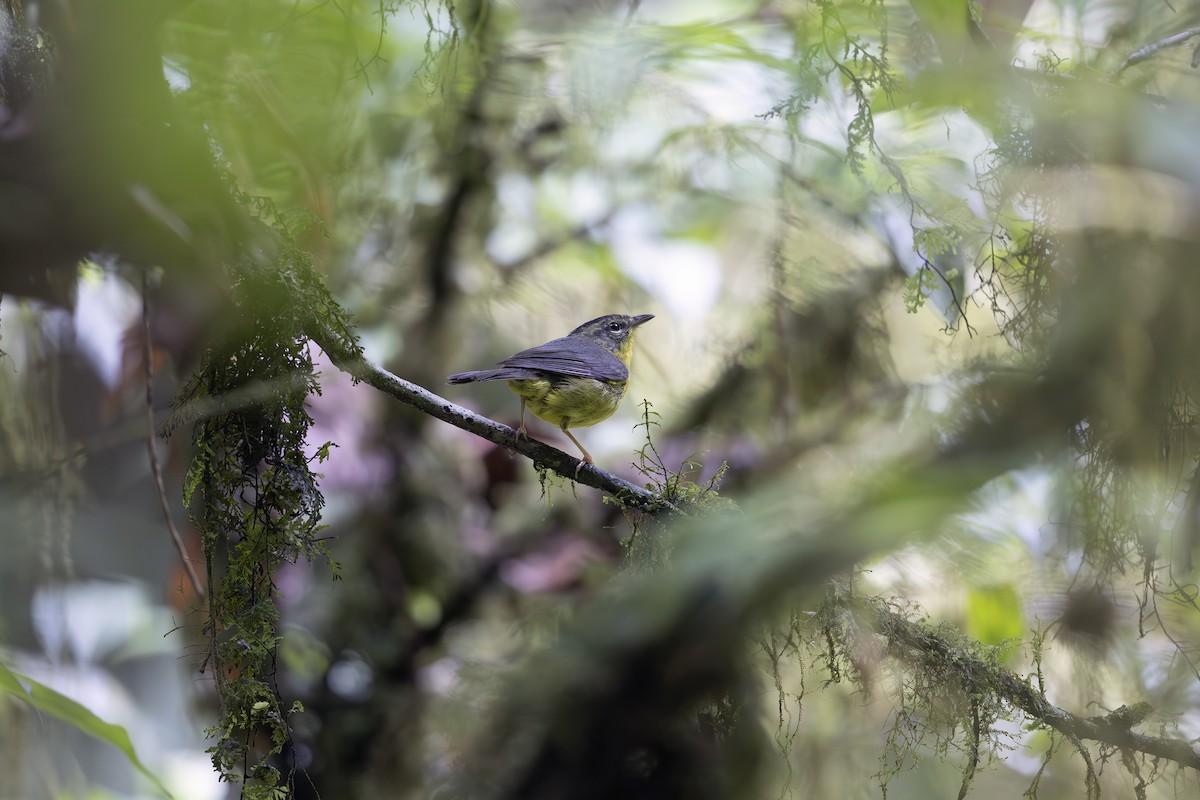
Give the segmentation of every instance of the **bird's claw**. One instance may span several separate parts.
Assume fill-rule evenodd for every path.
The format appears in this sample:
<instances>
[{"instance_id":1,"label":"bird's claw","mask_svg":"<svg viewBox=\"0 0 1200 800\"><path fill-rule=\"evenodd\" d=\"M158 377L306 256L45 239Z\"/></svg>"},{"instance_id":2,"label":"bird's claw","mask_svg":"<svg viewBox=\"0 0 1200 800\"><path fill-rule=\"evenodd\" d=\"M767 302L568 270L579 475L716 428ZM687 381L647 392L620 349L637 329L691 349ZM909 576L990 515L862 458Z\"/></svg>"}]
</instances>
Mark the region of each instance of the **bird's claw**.
<instances>
[{"instance_id":1,"label":"bird's claw","mask_svg":"<svg viewBox=\"0 0 1200 800\"><path fill-rule=\"evenodd\" d=\"M589 466L594 466L594 461L590 456L586 456L578 462L575 472L575 477L577 481L580 471L585 464Z\"/></svg>"}]
</instances>

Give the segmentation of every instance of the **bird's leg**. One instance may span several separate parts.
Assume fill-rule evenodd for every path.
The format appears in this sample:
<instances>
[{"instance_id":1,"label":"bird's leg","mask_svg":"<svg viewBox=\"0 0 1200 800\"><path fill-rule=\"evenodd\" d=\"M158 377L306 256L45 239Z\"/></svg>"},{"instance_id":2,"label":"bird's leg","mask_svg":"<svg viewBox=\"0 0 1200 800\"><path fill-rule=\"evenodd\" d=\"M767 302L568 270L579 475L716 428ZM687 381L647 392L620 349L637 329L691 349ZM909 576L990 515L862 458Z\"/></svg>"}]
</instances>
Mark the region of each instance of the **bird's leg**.
<instances>
[{"instance_id":1,"label":"bird's leg","mask_svg":"<svg viewBox=\"0 0 1200 800\"><path fill-rule=\"evenodd\" d=\"M561 428L562 432L579 448L583 455L583 458L577 466L575 473L577 479L583 464L594 465L594 461L588 452L584 447L570 432L568 428L569 424L569 419L564 419Z\"/></svg>"},{"instance_id":2,"label":"bird's leg","mask_svg":"<svg viewBox=\"0 0 1200 800\"><path fill-rule=\"evenodd\" d=\"M521 397L520 418L519 426L516 432L516 437L519 441L522 438L528 439L528 433L524 421L524 417L526 405L526 401L524 397Z\"/></svg>"}]
</instances>

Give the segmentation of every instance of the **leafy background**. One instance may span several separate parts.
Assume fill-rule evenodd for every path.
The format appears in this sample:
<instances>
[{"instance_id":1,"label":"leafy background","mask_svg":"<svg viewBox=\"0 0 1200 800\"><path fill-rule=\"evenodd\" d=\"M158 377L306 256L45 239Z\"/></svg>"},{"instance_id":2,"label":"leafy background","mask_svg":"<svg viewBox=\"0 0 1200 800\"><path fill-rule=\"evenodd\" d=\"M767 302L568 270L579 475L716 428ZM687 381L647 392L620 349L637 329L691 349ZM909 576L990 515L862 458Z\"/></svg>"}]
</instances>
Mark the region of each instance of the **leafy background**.
<instances>
[{"instance_id":1,"label":"leafy background","mask_svg":"<svg viewBox=\"0 0 1200 800\"><path fill-rule=\"evenodd\" d=\"M890 597L888 609L935 627L965 654L1027 674L1054 704L1087 717L1148 700L1147 734L1197 738L1197 655L1193 269L1197 184L1194 10L1158 2L472 3L115 2L100 8L64 1L6 5L7 29L0 332L0 575L2 797L90 797L171 796L610 796L613 785L651 796L1017 796L1190 796L1197 772L1091 744L1091 756L995 700L994 688L914 657L849 600ZM510 425L517 403L502 385L446 389L445 374L480 367L608 311L657 314L640 333L630 396L616 417L580 434L601 466L689 501L715 477L736 511L705 497L689 519L636 514L350 379L307 339L328 298L345 308L366 355L401 376ZM166 499L207 591L237 573L239 536L214 539L213 498L257 505L277 475L297 476L270 516L302 508L248 606L268 643L225 630L216 659L207 607L190 583L167 532L146 453L145 350L149 349ZM230 462L229 419L279 428L280 455ZM224 784L262 756L283 729L273 773ZM188 403L241 389L230 418ZM216 687L257 679L236 704ZM226 470L209 485L196 464Z\"/></svg>"}]
</instances>

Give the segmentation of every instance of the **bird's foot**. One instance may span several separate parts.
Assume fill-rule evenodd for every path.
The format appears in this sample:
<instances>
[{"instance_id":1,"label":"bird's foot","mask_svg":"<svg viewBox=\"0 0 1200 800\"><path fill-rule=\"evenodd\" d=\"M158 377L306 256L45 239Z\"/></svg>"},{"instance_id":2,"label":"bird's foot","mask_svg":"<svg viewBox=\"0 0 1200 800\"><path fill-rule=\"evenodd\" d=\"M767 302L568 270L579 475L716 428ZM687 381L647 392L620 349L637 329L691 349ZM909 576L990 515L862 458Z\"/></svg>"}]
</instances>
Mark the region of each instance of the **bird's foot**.
<instances>
[{"instance_id":1,"label":"bird's foot","mask_svg":"<svg viewBox=\"0 0 1200 800\"><path fill-rule=\"evenodd\" d=\"M515 437L518 441L522 439L528 440L529 438L527 430L523 423L516 429Z\"/></svg>"},{"instance_id":2,"label":"bird's foot","mask_svg":"<svg viewBox=\"0 0 1200 800\"><path fill-rule=\"evenodd\" d=\"M575 472L575 478L578 479L580 471L585 464L589 466L594 466L594 462L590 455L585 454L583 458L578 463Z\"/></svg>"}]
</instances>

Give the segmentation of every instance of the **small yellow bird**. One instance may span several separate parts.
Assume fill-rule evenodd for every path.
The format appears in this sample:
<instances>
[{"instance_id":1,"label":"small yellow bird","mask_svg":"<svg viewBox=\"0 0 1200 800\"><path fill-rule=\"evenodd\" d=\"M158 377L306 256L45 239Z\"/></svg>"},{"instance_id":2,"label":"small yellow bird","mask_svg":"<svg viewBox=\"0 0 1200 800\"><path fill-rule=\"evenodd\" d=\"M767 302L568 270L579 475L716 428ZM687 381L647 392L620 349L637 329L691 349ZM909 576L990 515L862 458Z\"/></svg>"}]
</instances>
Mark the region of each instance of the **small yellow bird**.
<instances>
[{"instance_id":1,"label":"small yellow bird","mask_svg":"<svg viewBox=\"0 0 1200 800\"><path fill-rule=\"evenodd\" d=\"M633 316L613 314L597 318L581 325L566 336L520 352L500 362L497 368L456 374L448 377L449 384L502 380L521 398L520 424L517 437L528 436L523 417L527 406L536 416L559 427L583 453L583 463L594 464L592 457L568 428L590 426L610 417L617 409L626 392L633 347L633 335L637 327L655 317L650 314Z\"/></svg>"}]
</instances>

